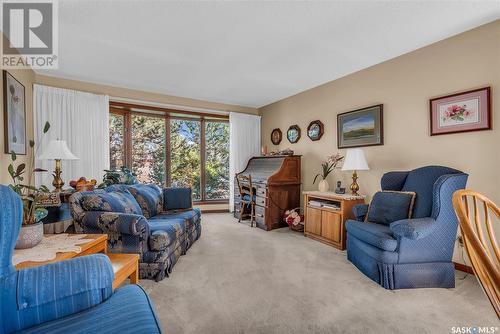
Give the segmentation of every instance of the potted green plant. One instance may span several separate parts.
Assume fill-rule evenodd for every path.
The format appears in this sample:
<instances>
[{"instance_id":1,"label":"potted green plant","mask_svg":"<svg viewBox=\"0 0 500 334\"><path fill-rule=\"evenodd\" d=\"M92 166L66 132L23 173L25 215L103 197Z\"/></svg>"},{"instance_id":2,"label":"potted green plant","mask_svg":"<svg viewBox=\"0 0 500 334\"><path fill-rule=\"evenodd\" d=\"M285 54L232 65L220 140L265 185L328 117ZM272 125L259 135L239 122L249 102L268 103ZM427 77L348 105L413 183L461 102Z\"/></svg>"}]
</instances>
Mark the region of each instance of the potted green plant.
<instances>
[{"instance_id":1,"label":"potted green plant","mask_svg":"<svg viewBox=\"0 0 500 334\"><path fill-rule=\"evenodd\" d=\"M138 182L136 178L137 174L133 172L126 166L121 166L119 170L104 170L105 173L103 177L103 182L97 186L99 189L103 189L109 186L116 184L134 184Z\"/></svg>"},{"instance_id":2,"label":"potted green plant","mask_svg":"<svg viewBox=\"0 0 500 334\"><path fill-rule=\"evenodd\" d=\"M8 167L8 172L13 182L8 186L12 189L20 196L23 204L23 216L22 225L16 245L17 249L31 248L37 245L43 239L43 224L41 220L47 216L47 209L37 206L36 197L37 193L42 192L49 192L49 189L43 185L37 188L32 183L34 174L38 172L46 172L46 170L38 168L33 168L34 162L34 150L35 142L30 139L29 144L31 152L28 166L24 163L17 163L17 156L15 152L11 150L11 162ZM44 135L50 129L50 125L47 121L43 130Z\"/></svg>"},{"instance_id":3,"label":"potted green plant","mask_svg":"<svg viewBox=\"0 0 500 334\"><path fill-rule=\"evenodd\" d=\"M321 176L322 179L319 183L318 187L319 191L324 192L328 191L329 189L329 185L326 179L331 172L335 169L339 167L339 163L344 159L344 157L338 153L327 157L326 161L322 162L321 167L322 165L322 172L315 175L313 182L313 184L316 182L317 178Z\"/></svg>"}]
</instances>

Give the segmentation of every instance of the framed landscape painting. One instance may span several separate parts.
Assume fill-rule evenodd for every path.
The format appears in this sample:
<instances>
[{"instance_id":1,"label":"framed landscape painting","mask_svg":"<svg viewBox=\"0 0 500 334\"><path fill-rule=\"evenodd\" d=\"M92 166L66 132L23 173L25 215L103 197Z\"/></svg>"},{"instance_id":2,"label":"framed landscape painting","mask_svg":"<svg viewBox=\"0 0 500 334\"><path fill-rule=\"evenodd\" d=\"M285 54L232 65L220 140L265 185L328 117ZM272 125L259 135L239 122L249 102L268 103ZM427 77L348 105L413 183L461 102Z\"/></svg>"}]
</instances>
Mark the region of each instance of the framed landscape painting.
<instances>
[{"instance_id":1,"label":"framed landscape painting","mask_svg":"<svg viewBox=\"0 0 500 334\"><path fill-rule=\"evenodd\" d=\"M26 154L26 124L25 101L25 87L11 75L11 74L4 70L3 73L3 85L4 107L4 133L5 153L9 153L13 151L17 154L23 155Z\"/></svg>"},{"instance_id":2,"label":"framed landscape painting","mask_svg":"<svg viewBox=\"0 0 500 334\"><path fill-rule=\"evenodd\" d=\"M483 88L455 94L436 98L430 100L430 132L431 136L436 135L483 130L491 129L490 87Z\"/></svg>"},{"instance_id":3,"label":"framed landscape painting","mask_svg":"<svg viewBox=\"0 0 500 334\"><path fill-rule=\"evenodd\" d=\"M339 114L337 116L337 126L338 148L346 148L366 146L383 145L383 105L381 104Z\"/></svg>"}]
</instances>

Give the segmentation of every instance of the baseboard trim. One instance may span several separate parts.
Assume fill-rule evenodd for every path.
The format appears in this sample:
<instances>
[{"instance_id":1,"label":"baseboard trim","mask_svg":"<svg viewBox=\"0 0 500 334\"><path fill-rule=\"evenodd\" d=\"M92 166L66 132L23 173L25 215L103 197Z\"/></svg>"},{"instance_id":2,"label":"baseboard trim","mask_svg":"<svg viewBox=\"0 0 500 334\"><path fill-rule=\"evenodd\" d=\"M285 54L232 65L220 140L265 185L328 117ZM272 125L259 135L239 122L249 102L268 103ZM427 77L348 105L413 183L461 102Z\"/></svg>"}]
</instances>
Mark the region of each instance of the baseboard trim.
<instances>
[{"instance_id":1,"label":"baseboard trim","mask_svg":"<svg viewBox=\"0 0 500 334\"><path fill-rule=\"evenodd\" d=\"M474 271L473 271L472 267L468 266L467 265L455 262L453 262L454 264L455 269L460 271L468 273L474 275Z\"/></svg>"},{"instance_id":2,"label":"baseboard trim","mask_svg":"<svg viewBox=\"0 0 500 334\"><path fill-rule=\"evenodd\" d=\"M218 209L214 210L208 209L203 210L202 208L201 212L204 213L229 213L229 209Z\"/></svg>"}]
</instances>

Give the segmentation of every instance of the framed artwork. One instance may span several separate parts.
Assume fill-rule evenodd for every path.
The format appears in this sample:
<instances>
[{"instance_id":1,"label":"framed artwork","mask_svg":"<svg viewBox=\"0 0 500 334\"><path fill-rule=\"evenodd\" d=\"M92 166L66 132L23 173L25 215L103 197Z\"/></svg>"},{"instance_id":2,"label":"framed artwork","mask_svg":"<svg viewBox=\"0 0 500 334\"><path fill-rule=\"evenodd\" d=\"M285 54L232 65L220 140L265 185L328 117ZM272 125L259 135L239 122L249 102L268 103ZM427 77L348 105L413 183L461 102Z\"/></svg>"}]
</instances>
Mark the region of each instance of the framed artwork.
<instances>
[{"instance_id":1,"label":"framed artwork","mask_svg":"<svg viewBox=\"0 0 500 334\"><path fill-rule=\"evenodd\" d=\"M287 131L287 139L288 139L290 143L297 143L299 140L301 136L301 130L299 126L297 125L291 125Z\"/></svg>"},{"instance_id":2,"label":"framed artwork","mask_svg":"<svg viewBox=\"0 0 500 334\"><path fill-rule=\"evenodd\" d=\"M271 133L271 140L274 145L278 145L281 143L282 139L282 133L280 129L278 128L274 129L273 129Z\"/></svg>"},{"instance_id":3,"label":"framed artwork","mask_svg":"<svg viewBox=\"0 0 500 334\"><path fill-rule=\"evenodd\" d=\"M431 99L430 102L430 136L454 133L474 131L487 130L492 129L491 116L490 91L490 87L483 88L445 96Z\"/></svg>"},{"instance_id":4,"label":"framed artwork","mask_svg":"<svg viewBox=\"0 0 500 334\"><path fill-rule=\"evenodd\" d=\"M4 70L3 73L4 121L4 133L5 153L9 153L13 150L16 154L25 155L26 153L26 123L25 100L25 87L11 75L11 74Z\"/></svg>"},{"instance_id":5,"label":"framed artwork","mask_svg":"<svg viewBox=\"0 0 500 334\"><path fill-rule=\"evenodd\" d=\"M380 104L340 114L337 115L337 126L338 148L347 148L367 146L383 145L383 105Z\"/></svg>"},{"instance_id":6,"label":"framed artwork","mask_svg":"<svg viewBox=\"0 0 500 334\"><path fill-rule=\"evenodd\" d=\"M307 129L307 134L309 138L313 141L315 141L320 140L324 132L324 126L322 122L318 120L315 120L310 123Z\"/></svg>"}]
</instances>

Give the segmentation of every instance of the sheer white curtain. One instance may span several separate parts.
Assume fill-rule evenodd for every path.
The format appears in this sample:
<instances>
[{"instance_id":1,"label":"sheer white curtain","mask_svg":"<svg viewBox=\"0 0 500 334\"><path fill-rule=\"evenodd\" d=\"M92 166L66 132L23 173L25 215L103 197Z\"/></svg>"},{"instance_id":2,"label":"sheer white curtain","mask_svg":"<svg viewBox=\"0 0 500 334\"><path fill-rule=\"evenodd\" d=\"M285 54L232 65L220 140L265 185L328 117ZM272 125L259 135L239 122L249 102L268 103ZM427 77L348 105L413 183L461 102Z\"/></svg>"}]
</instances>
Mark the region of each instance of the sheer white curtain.
<instances>
[{"instance_id":1,"label":"sheer white curtain","mask_svg":"<svg viewBox=\"0 0 500 334\"><path fill-rule=\"evenodd\" d=\"M109 168L109 96L101 95L34 84L33 94L35 150L37 156L43 152L43 148L50 140L59 139L66 141L70 150L80 160L68 161L62 161L62 177L68 187L69 181L84 176L88 179L95 178L98 182L102 180L103 170ZM36 180L38 186L42 184L50 186L53 178L50 173L38 173ZM54 161L37 160L35 166L52 171L55 165ZM42 135L44 124L48 121L51 125L49 132Z\"/></svg>"},{"instance_id":2,"label":"sheer white curtain","mask_svg":"<svg viewBox=\"0 0 500 334\"><path fill-rule=\"evenodd\" d=\"M241 172L245 167L250 157L261 155L261 116L234 113L234 112L230 114L230 164L229 168L230 172L230 211L232 212L234 208L234 178L236 173Z\"/></svg>"}]
</instances>

